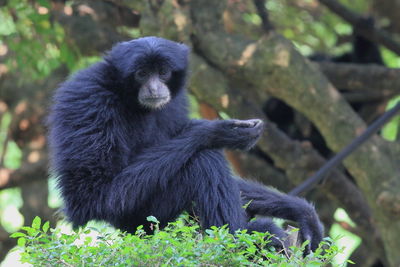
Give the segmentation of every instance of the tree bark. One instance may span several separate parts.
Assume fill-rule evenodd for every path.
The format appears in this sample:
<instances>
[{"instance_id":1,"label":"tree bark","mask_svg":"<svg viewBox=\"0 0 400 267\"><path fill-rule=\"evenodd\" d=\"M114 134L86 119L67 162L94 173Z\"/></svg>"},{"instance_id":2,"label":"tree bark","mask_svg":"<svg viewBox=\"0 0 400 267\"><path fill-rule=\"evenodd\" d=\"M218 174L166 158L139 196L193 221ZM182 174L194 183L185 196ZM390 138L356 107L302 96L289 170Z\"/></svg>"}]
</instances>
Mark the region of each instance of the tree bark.
<instances>
[{"instance_id":1,"label":"tree bark","mask_svg":"<svg viewBox=\"0 0 400 267\"><path fill-rule=\"evenodd\" d=\"M394 94L400 94L400 69L392 69L382 66L372 64L368 65L364 65L345 63L317 62L316 64L329 80L337 88L344 88L348 90L373 91L384 91L388 96L391 91Z\"/></svg>"}]
</instances>

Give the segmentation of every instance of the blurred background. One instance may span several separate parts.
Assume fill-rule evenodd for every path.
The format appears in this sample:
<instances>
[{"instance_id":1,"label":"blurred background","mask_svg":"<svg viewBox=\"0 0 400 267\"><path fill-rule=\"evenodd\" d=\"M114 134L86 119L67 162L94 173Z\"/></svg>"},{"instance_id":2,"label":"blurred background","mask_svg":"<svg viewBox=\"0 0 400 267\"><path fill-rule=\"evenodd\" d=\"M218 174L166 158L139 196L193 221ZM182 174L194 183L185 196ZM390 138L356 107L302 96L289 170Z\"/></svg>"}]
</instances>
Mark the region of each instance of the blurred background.
<instances>
[{"instance_id":1,"label":"blurred background","mask_svg":"<svg viewBox=\"0 0 400 267\"><path fill-rule=\"evenodd\" d=\"M154 35L186 43L192 48L191 77L188 86L191 105L191 116L197 118L262 118L266 123L265 133L256 147L248 153L233 151L225 152L233 169L240 176L260 181L287 193L316 171L331 157L349 143L386 110L397 103L400 86L400 0L267 0L263 1L227 0L223 1L201 0L151 0L147 1L103 0L70 1L56 0L0 0L0 262L7 258L1 266L15 266L10 251L17 243L8 236L26 224L30 225L35 216L50 221L53 227L63 217L56 213L61 204L55 185L54 178L49 175L45 120L53 90L72 73L97 61L117 42L148 35ZM341 236L339 243L345 248L337 262L342 262L349 258L359 266L400 266L400 175L399 116L330 173L324 181L302 195L314 203L329 235L333 237Z\"/></svg>"}]
</instances>

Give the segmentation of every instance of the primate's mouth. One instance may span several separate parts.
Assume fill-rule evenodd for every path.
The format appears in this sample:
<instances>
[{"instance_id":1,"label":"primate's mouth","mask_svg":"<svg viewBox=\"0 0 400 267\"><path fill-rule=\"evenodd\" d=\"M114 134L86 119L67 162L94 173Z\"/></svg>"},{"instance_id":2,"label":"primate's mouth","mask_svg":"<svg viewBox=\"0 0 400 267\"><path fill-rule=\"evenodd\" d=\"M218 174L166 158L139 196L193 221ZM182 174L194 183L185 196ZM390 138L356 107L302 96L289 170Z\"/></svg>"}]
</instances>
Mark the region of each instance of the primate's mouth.
<instances>
[{"instance_id":1,"label":"primate's mouth","mask_svg":"<svg viewBox=\"0 0 400 267\"><path fill-rule=\"evenodd\" d=\"M167 96L163 97L149 97L141 99L140 98L140 103L144 106L149 108L156 109L160 108L166 104L170 101L170 96Z\"/></svg>"},{"instance_id":2,"label":"primate's mouth","mask_svg":"<svg viewBox=\"0 0 400 267\"><path fill-rule=\"evenodd\" d=\"M169 97L167 96L165 97L154 97L144 98L143 101L154 102L162 101L168 99Z\"/></svg>"}]
</instances>

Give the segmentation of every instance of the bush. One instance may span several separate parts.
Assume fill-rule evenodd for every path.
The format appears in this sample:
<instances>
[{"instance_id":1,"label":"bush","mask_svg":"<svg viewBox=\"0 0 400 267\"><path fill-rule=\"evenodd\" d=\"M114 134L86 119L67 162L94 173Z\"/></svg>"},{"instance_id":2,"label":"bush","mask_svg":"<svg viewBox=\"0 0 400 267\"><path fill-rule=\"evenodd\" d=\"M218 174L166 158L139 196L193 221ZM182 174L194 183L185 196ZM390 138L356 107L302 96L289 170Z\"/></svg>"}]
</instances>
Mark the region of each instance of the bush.
<instances>
[{"instance_id":1,"label":"bush","mask_svg":"<svg viewBox=\"0 0 400 267\"><path fill-rule=\"evenodd\" d=\"M140 227L134 235L114 230L100 229L92 227L87 227L75 232L64 234L61 228L49 229L48 221L42 225L39 217L35 218L31 227L22 227L23 232L14 233L10 236L18 239L18 244L21 251L21 261L38 266L324 266L331 262L334 256L340 252L332 240L326 238L317 250L303 258L302 248L290 247L290 257L287 252L277 251L272 247L268 246L268 234L255 232L250 234L243 230L233 235L229 233L226 227L213 227L202 232L198 224L186 216L183 216L175 222L171 223L163 230L159 230L156 218L152 217L147 218L153 223L156 232L152 235L147 235ZM308 242L304 242L303 248Z\"/></svg>"}]
</instances>

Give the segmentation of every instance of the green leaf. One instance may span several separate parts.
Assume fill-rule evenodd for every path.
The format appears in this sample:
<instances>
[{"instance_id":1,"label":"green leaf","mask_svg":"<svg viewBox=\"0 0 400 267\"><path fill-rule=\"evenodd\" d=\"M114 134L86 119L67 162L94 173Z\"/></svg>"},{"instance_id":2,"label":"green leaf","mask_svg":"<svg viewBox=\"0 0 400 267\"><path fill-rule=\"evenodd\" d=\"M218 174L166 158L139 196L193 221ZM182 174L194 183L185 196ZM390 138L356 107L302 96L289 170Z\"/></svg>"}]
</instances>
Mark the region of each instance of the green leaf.
<instances>
[{"instance_id":1,"label":"green leaf","mask_svg":"<svg viewBox=\"0 0 400 267\"><path fill-rule=\"evenodd\" d=\"M32 222L32 228L37 229L35 230L40 230L41 222L41 218L37 216L36 216Z\"/></svg>"},{"instance_id":2,"label":"green leaf","mask_svg":"<svg viewBox=\"0 0 400 267\"><path fill-rule=\"evenodd\" d=\"M51 8L49 1L45 0L38 0L38 3L42 6L47 8Z\"/></svg>"},{"instance_id":3,"label":"green leaf","mask_svg":"<svg viewBox=\"0 0 400 267\"><path fill-rule=\"evenodd\" d=\"M26 239L24 237L20 237L17 242L18 246L23 247L24 247L26 243Z\"/></svg>"},{"instance_id":4,"label":"green leaf","mask_svg":"<svg viewBox=\"0 0 400 267\"><path fill-rule=\"evenodd\" d=\"M243 209L247 209L249 205L250 205L253 200L252 199L249 201L244 205L243 204Z\"/></svg>"},{"instance_id":5,"label":"green leaf","mask_svg":"<svg viewBox=\"0 0 400 267\"><path fill-rule=\"evenodd\" d=\"M160 222L156 219L157 218L153 216L149 216L145 219L147 219L147 221L152 222L157 224Z\"/></svg>"},{"instance_id":6,"label":"green leaf","mask_svg":"<svg viewBox=\"0 0 400 267\"><path fill-rule=\"evenodd\" d=\"M31 236L32 236L36 235L37 231L38 230L31 227L25 226L24 226L22 227L21 228L21 229L26 231L30 237Z\"/></svg>"},{"instance_id":7,"label":"green leaf","mask_svg":"<svg viewBox=\"0 0 400 267\"><path fill-rule=\"evenodd\" d=\"M227 120L225 119L230 119L230 116L226 113L222 111L218 112L219 115L222 119Z\"/></svg>"},{"instance_id":8,"label":"green leaf","mask_svg":"<svg viewBox=\"0 0 400 267\"><path fill-rule=\"evenodd\" d=\"M24 237L27 235L25 234L20 232L16 232L10 235L11 238Z\"/></svg>"},{"instance_id":9,"label":"green leaf","mask_svg":"<svg viewBox=\"0 0 400 267\"><path fill-rule=\"evenodd\" d=\"M45 233L48 231L49 227L49 221L47 221L43 224L42 228Z\"/></svg>"},{"instance_id":10,"label":"green leaf","mask_svg":"<svg viewBox=\"0 0 400 267\"><path fill-rule=\"evenodd\" d=\"M76 62L76 58L74 53L72 49L65 43L62 43L60 47L60 59L67 64L68 68L72 69L74 66Z\"/></svg>"}]
</instances>

